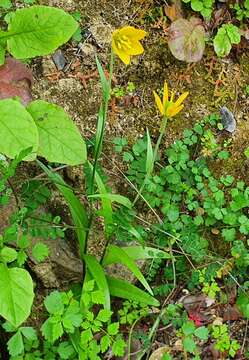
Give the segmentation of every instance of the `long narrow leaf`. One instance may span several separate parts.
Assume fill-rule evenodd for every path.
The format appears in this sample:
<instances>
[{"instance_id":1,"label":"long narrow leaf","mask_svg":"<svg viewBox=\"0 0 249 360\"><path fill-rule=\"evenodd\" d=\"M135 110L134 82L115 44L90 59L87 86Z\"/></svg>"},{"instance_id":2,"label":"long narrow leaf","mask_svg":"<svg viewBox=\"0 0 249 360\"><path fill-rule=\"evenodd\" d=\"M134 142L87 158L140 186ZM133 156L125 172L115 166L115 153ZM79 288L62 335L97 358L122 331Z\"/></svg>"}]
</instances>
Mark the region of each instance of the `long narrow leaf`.
<instances>
[{"instance_id":1,"label":"long narrow leaf","mask_svg":"<svg viewBox=\"0 0 249 360\"><path fill-rule=\"evenodd\" d=\"M106 193L104 194L97 194L87 196L90 198L95 198L108 199L112 202L116 202L122 205L123 205L128 208L131 209L132 205L131 201L126 197L118 194Z\"/></svg>"},{"instance_id":2,"label":"long narrow leaf","mask_svg":"<svg viewBox=\"0 0 249 360\"><path fill-rule=\"evenodd\" d=\"M148 128L147 129L147 149L146 166L146 175L148 176L153 172L154 164L154 158L152 145L150 135Z\"/></svg>"},{"instance_id":3,"label":"long narrow leaf","mask_svg":"<svg viewBox=\"0 0 249 360\"><path fill-rule=\"evenodd\" d=\"M38 159L37 162L44 171L59 190L63 196L67 203L70 211L75 228L75 232L76 232L79 244L81 258L82 260L85 249L86 236L88 228L88 218L87 213L84 207L78 198L74 195L73 191L69 188L60 175L52 171L42 163Z\"/></svg>"},{"instance_id":4,"label":"long narrow leaf","mask_svg":"<svg viewBox=\"0 0 249 360\"><path fill-rule=\"evenodd\" d=\"M126 252L127 255L134 260L140 260L156 258L169 259L173 258L172 257L169 253L166 252L155 248L150 247L136 246L127 246L129 247L124 247L122 248L124 252Z\"/></svg>"},{"instance_id":5,"label":"long narrow leaf","mask_svg":"<svg viewBox=\"0 0 249 360\"><path fill-rule=\"evenodd\" d=\"M101 199L102 205L102 212L101 214L103 215L105 224L105 230L108 236L108 230L110 225L113 224L113 214L111 200L107 198L103 198ZM108 194L105 185L102 180L100 176L96 170L95 172L95 180L100 194ZM93 167L89 161L88 163L91 170L92 171L93 171Z\"/></svg>"},{"instance_id":6,"label":"long narrow leaf","mask_svg":"<svg viewBox=\"0 0 249 360\"><path fill-rule=\"evenodd\" d=\"M97 157L98 158L100 154L102 149L103 135L105 124L105 120L103 104L101 104L99 109L97 127L96 131L95 148L95 157Z\"/></svg>"},{"instance_id":7,"label":"long narrow leaf","mask_svg":"<svg viewBox=\"0 0 249 360\"><path fill-rule=\"evenodd\" d=\"M133 301L140 302L147 305L158 306L160 305L159 301L149 294L133 285L126 281L109 277L107 275L108 286L109 284L110 295L126 299Z\"/></svg>"},{"instance_id":8,"label":"long narrow leaf","mask_svg":"<svg viewBox=\"0 0 249 360\"><path fill-rule=\"evenodd\" d=\"M104 71L100 62L97 56L95 57L98 71L99 72L102 89L103 94L103 98L105 102L109 100L110 92L110 88L109 83L105 75Z\"/></svg>"},{"instance_id":9,"label":"long narrow leaf","mask_svg":"<svg viewBox=\"0 0 249 360\"><path fill-rule=\"evenodd\" d=\"M95 280L98 287L104 294L105 302L104 306L106 309L110 309L110 294L108 285L106 277L103 268L95 257L91 255L84 255L84 259L86 263L88 269L94 279Z\"/></svg>"},{"instance_id":10,"label":"long narrow leaf","mask_svg":"<svg viewBox=\"0 0 249 360\"><path fill-rule=\"evenodd\" d=\"M150 287L134 260L128 256L126 252L123 249L113 245L109 245L107 249L106 254L102 262L103 266L110 264L116 263L120 263L126 266L136 277L150 294L153 295L153 292Z\"/></svg>"}]
</instances>

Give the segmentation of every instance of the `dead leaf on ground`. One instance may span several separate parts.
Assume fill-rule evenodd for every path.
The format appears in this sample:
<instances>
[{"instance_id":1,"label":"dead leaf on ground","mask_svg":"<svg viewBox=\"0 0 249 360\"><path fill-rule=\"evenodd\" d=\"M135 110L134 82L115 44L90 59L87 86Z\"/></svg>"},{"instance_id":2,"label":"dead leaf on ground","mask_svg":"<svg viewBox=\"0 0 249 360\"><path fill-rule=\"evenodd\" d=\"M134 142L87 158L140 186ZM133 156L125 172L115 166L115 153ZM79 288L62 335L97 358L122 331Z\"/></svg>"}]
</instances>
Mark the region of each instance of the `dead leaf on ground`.
<instances>
[{"instance_id":1,"label":"dead leaf on ground","mask_svg":"<svg viewBox=\"0 0 249 360\"><path fill-rule=\"evenodd\" d=\"M193 312L196 311L201 308L207 308L214 304L215 302L215 300L210 298L204 294L198 294L196 295L187 295L183 297L179 300L180 304L181 302L188 313L189 311Z\"/></svg>"},{"instance_id":2,"label":"dead leaf on ground","mask_svg":"<svg viewBox=\"0 0 249 360\"><path fill-rule=\"evenodd\" d=\"M164 354L168 354L170 353L170 349L169 346L164 346L162 347L161 347L154 351L151 355L149 359L150 360L160 360L162 359Z\"/></svg>"},{"instance_id":3,"label":"dead leaf on ground","mask_svg":"<svg viewBox=\"0 0 249 360\"><path fill-rule=\"evenodd\" d=\"M235 321L242 318L242 315L239 310L234 304L234 306L228 305L225 310L223 316L223 320L226 321Z\"/></svg>"},{"instance_id":4,"label":"dead leaf on ground","mask_svg":"<svg viewBox=\"0 0 249 360\"><path fill-rule=\"evenodd\" d=\"M166 5L164 6L164 10L166 15L172 22L180 18L182 18L182 15L181 8L177 7L176 4L172 4L174 5Z\"/></svg>"},{"instance_id":5,"label":"dead leaf on ground","mask_svg":"<svg viewBox=\"0 0 249 360\"><path fill-rule=\"evenodd\" d=\"M33 78L32 71L24 64L21 61L8 57L4 65L0 66L0 99L3 99L15 97L20 97L24 105L26 105L32 100L31 91L31 87L33 83Z\"/></svg>"}]
</instances>

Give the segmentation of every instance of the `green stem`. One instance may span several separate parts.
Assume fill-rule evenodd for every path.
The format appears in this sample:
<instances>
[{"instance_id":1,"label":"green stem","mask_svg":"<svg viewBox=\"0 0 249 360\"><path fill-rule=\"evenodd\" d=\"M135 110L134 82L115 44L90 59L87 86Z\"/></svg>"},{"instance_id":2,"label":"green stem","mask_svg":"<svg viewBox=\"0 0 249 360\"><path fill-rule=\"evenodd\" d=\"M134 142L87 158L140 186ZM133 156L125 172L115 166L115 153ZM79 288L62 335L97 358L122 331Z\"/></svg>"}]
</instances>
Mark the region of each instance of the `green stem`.
<instances>
[{"instance_id":1,"label":"green stem","mask_svg":"<svg viewBox=\"0 0 249 360\"><path fill-rule=\"evenodd\" d=\"M107 99L103 98L103 101L101 105L103 108L103 118L102 125L100 133L101 134L96 148L94 160L92 173L90 187L90 195L93 195L94 191L94 186L96 171L97 165L101 152L102 145L104 136L106 122L108 114L108 108L111 95L112 78L114 65L114 59L115 61L113 50L111 50L110 66L109 75L108 86L109 84L109 90L108 88L109 95ZM86 235L86 239L84 253L85 251L86 253L89 234L89 230L90 230L93 219L94 211L93 213L92 200L90 197L90 204L91 212L89 218L89 223L88 230Z\"/></svg>"},{"instance_id":2,"label":"green stem","mask_svg":"<svg viewBox=\"0 0 249 360\"><path fill-rule=\"evenodd\" d=\"M166 130L167 121L167 117L165 116L164 115L162 122L162 124L160 130L160 134L157 141L154 151L153 156L153 166L154 166L158 153L161 142ZM141 195L143 191L150 174L146 173L144 180L133 202L133 206L134 206Z\"/></svg>"}]
</instances>

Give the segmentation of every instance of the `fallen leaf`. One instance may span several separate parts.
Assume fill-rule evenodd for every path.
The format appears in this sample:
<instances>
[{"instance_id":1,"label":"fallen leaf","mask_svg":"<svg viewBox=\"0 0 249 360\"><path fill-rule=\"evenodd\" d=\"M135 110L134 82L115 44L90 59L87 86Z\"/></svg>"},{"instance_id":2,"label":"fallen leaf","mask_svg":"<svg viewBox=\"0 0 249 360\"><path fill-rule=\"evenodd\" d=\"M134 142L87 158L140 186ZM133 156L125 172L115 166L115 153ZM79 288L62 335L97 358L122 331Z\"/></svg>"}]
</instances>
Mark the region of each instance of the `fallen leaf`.
<instances>
[{"instance_id":1,"label":"fallen leaf","mask_svg":"<svg viewBox=\"0 0 249 360\"><path fill-rule=\"evenodd\" d=\"M234 304L234 306L228 305L223 315L223 320L226 321L235 321L242 318L242 315L239 310Z\"/></svg>"},{"instance_id":2,"label":"fallen leaf","mask_svg":"<svg viewBox=\"0 0 249 360\"><path fill-rule=\"evenodd\" d=\"M169 6L171 5L165 5L164 10L166 15L172 22L182 17L181 11L177 7L174 3L173 5Z\"/></svg>"},{"instance_id":3,"label":"fallen leaf","mask_svg":"<svg viewBox=\"0 0 249 360\"><path fill-rule=\"evenodd\" d=\"M31 91L31 87L33 83L33 78L32 71L24 64L21 61L8 57L4 65L0 66L0 99L3 99L15 97L20 97L24 105L26 105L32 100Z\"/></svg>"},{"instance_id":4,"label":"fallen leaf","mask_svg":"<svg viewBox=\"0 0 249 360\"><path fill-rule=\"evenodd\" d=\"M205 32L204 28L201 24L199 19L195 18L190 18L190 20L183 19L179 19L173 22L172 23L169 30L169 39L168 44L171 52L175 58L182 61L191 62L196 62L202 59L205 47Z\"/></svg>"},{"instance_id":5,"label":"fallen leaf","mask_svg":"<svg viewBox=\"0 0 249 360\"><path fill-rule=\"evenodd\" d=\"M164 346L162 347L161 347L154 351L151 355L149 359L150 360L160 360L162 359L164 354L168 354L170 353L170 349L169 346Z\"/></svg>"}]
</instances>

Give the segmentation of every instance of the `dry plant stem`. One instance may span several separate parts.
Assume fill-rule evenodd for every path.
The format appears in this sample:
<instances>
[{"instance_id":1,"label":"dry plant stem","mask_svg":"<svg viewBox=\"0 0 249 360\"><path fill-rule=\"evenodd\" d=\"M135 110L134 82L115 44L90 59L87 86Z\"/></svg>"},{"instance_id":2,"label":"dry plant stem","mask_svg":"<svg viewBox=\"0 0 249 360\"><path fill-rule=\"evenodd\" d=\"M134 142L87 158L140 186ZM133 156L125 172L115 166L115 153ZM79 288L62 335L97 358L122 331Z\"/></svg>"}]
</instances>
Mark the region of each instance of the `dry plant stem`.
<instances>
[{"instance_id":1,"label":"dry plant stem","mask_svg":"<svg viewBox=\"0 0 249 360\"><path fill-rule=\"evenodd\" d=\"M156 160L161 142L166 130L167 121L167 117L165 116L164 115L160 129L160 134L157 141L154 151L153 156L153 165L154 165ZM136 196L133 202L133 207L141 195L143 191L150 174L146 173L145 179L144 180L139 191Z\"/></svg>"}]
</instances>

